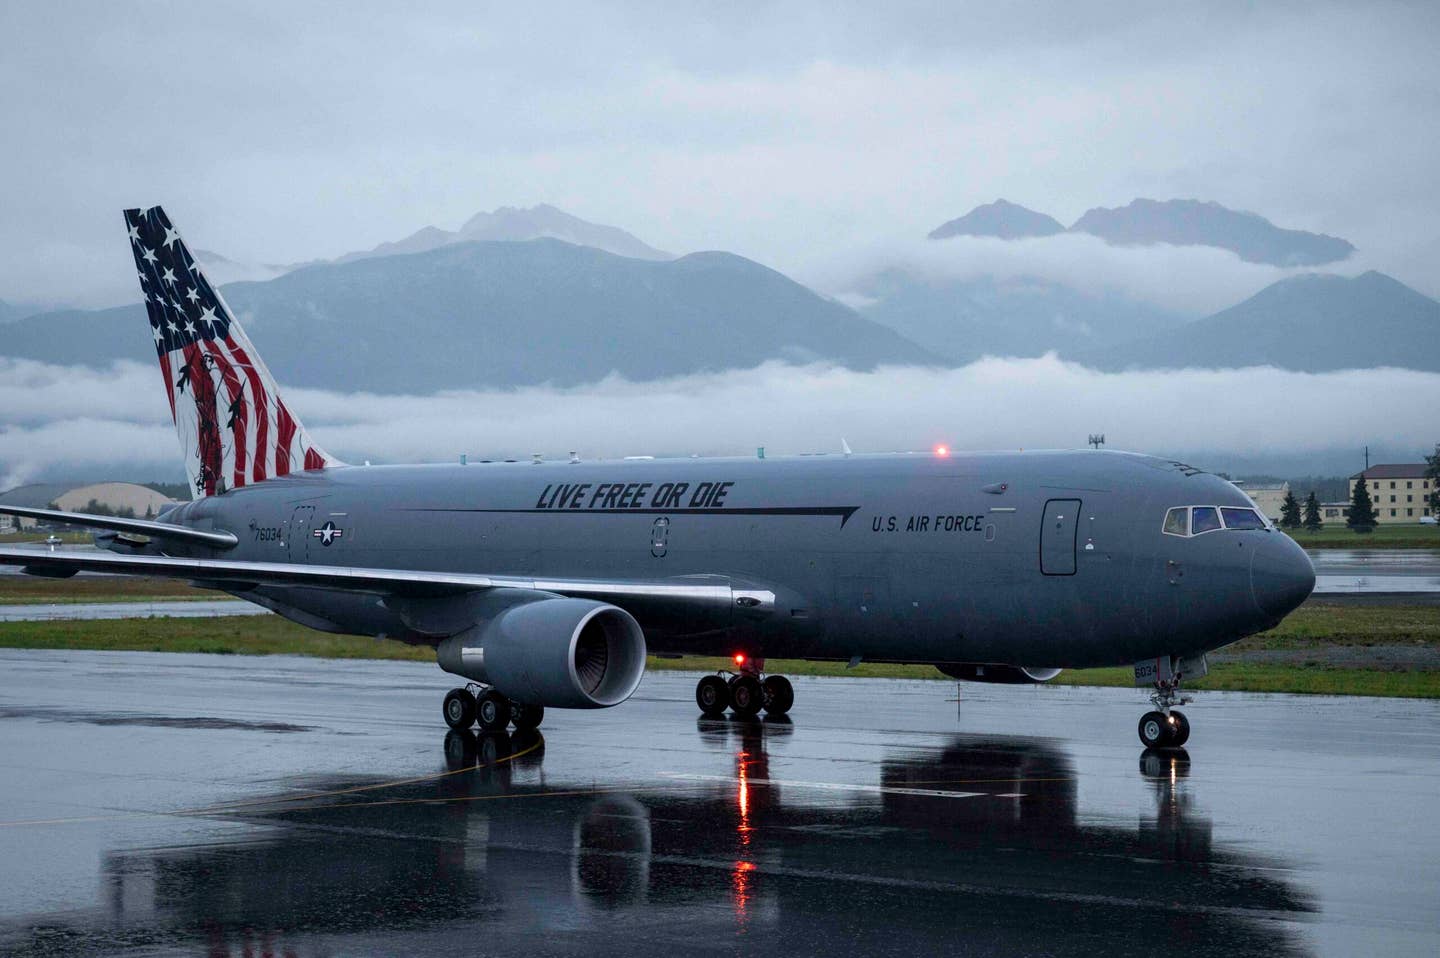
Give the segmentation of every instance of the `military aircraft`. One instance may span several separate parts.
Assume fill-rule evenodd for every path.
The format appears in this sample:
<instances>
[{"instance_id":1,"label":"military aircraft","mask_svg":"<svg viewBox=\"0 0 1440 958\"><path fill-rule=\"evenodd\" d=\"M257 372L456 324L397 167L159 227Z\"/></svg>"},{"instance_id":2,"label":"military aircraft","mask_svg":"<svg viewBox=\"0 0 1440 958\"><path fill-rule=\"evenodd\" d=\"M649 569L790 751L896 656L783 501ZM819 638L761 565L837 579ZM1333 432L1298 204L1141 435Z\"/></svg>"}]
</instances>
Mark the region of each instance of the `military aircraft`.
<instances>
[{"instance_id":1,"label":"military aircraft","mask_svg":"<svg viewBox=\"0 0 1440 958\"><path fill-rule=\"evenodd\" d=\"M45 577L88 571L180 578L236 595L317 630L380 637L435 648L439 667L468 681L445 696L442 714L452 728L534 729L546 708L610 708L630 697L642 678L647 656L728 655L735 667L699 679L695 700L705 714L785 714L795 702L791 682L765 670L766 658L927 663L960 680L1013 683L1046 682L1064 668L1133 665L1154 706L1138 723L1146 747L1179 746L1190 734L1180 684L1206 672L1204 653L1273 626L1311 594L1315 575L1307 555L1230 482L1175 461L1101 450L895 455L349 466L322 449L290 410L258 353L160 206L124 213L158 358L194 498L150 522L4 506L5 513L94 527L102 553L0 549L0 562Z\"/></svg>"}]
</instances>

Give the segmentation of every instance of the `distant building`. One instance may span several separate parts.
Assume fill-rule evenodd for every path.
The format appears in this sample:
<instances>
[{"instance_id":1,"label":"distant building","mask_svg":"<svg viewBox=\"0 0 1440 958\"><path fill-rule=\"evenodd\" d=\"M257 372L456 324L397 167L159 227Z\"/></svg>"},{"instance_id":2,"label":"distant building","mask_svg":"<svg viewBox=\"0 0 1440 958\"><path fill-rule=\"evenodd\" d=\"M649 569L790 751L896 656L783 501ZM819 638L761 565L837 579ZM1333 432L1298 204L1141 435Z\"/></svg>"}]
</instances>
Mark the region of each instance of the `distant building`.
<instances>
[{"instance_id":1,"label":"distant building","mask_svg":"<svg viewBox=\"0 0 1440 958\"><path fill-rule=\"evenodd\" d=\"M1235 484L1252 499L1261 512L1275 523L1279 523L1284 499L1291 490L1288 482L1277 484L1254 484L1243 482L1236 482Z\"/></svg>"},{"instance_id":2,"label":"distant building","mask_svg":"<svg viewBox=\"0 0 1440 958\"><path fill-rule=\"evenodd\" d=\"M1366 481L1377 520L1381 524L1416 523L1432 514L1427 501L1434 488L1434 480L1426 478L1427 463L1379 464L1349 478L1349 490L1352 502L1357 482ZM1348 501L1345 505L1348 512Z\"/></svg>"},{"instance_id":3,"label":"distant building","mask_svg":"<svg viewBox=\"0 0 1440 958\"><path fill-rule=\"evenodd\" d=\"M90 508L92 501L104 509L116 513L129 509L138 518L156 515L165 508L175 505L176 501L143 485L125 482L106 482L84 485L57 483L40 483L17 487L0 494L0 504L40 508L47 508L56 505L64 511L83 512ZM36 526L35 519L19 518L16 524L21 530ZM13 517L0 517L1 523Z\"/></svg>"},{"instance_id":4,"label":"distant building","mask_svg":"<svg viewBox=\"0 0 1440 958\"><path fill-rule=\"evenodd\" d=\"M1319 504L1323 523L1343 522L1349 518L1350 502L1324 502Z\"/></svg>"}]
</instances>

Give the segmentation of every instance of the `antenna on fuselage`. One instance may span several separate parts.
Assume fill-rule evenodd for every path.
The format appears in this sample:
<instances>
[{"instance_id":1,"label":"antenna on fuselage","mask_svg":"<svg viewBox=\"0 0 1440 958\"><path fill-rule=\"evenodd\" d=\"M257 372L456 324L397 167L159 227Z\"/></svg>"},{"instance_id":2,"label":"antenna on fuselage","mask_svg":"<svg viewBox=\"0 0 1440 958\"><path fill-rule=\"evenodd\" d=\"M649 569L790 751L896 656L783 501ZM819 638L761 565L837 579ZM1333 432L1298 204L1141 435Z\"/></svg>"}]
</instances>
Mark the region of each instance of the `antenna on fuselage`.
<instances>
[{"instance_id":1,"label":"antenna on fuselage","mask_svg":"<svg viewBox=\"0 0 1440 958\"><path fill-rule=\"evenodd\" d=\"M1105 438L1104 434L1090 434L1088 438L1088 444L1098 450L1105 442Z\"/></svg>"},{"instance_id":2,"label":"antenna on fuselage","mask_svg":"<svg viewBox=\"0 0 1440 958\"><path fill-rule=\"evenodd\" d=\"M841 440L842 452L844 456L848 457L852 455L852 450L847 441L842 436Z\"/></svg>"}]
</instances>

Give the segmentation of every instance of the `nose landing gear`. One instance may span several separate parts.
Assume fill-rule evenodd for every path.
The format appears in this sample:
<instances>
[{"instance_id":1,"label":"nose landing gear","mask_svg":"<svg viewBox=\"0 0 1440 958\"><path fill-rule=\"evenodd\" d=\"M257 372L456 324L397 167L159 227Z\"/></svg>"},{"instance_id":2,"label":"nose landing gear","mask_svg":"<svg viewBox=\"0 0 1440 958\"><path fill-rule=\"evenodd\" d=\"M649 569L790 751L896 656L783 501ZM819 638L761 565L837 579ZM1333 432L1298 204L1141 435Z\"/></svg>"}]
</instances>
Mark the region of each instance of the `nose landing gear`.
<instances>
[{"instance_id":1,"label":"nose landing gear","mask_svg":"<svg viewBox=\"0 0 1440 958\"><path fill-rule=\"evenodd\" d=\"M445 697L442 710L447 726L458 731L468 730L472 725L478 724L482 731L492 732L505 730L512 721L517 731L534 730L541 723L544 713L543 706L518 703L513 702L494 688L471 684L463 688L452 689Z\"/></svg>"},{"instance_id":2,"label":"nose landing gear","mask_svg":"<svg viewBox=\"0 0 1440 958\"><path fill-rule=\"evenodd\" d=\"M706 717L719 717L728 708L739 718L754 718L762 709L770 716L786 715L794 703L793 686L785 676L773 674L762 676L763 659L753 659L737 654L735 661L739 671L735 673L723 672L702 677L696 686L696 703Z\"/></svg>"},{"instance_id":3,"label":"nose landing gear","mask_svg":"<svg viewBox=\"0 0 1440 958\"><path fill-rule=\"evenodd\" d=\"M1190 731L1189 723L1184 714L1176 709L1171 709L1168 714L1160 711L1147 712L1140 720L1138 730L1141 741L1147 748L1177 748L1184 745L1188 739Z\"/></svg>"},{"instance_id":4,"label":"nose landing gear","mask_svg":"<svg viewBox=\"0 0 1440 958\"><path fill-rule=\"evenodd\" d=\"M1180 688L1183 672L1181 668L1166 669L1164 674L1157 672L1150 697L1154 710L1146 713L1141 717L1138 727L1139 738L1146 748L1179 748L1187 742L1190 734L1190 725L1185 715L1173 706L1190 703L1192 699L1181 695Z\"/></svg>"}]
</instances>

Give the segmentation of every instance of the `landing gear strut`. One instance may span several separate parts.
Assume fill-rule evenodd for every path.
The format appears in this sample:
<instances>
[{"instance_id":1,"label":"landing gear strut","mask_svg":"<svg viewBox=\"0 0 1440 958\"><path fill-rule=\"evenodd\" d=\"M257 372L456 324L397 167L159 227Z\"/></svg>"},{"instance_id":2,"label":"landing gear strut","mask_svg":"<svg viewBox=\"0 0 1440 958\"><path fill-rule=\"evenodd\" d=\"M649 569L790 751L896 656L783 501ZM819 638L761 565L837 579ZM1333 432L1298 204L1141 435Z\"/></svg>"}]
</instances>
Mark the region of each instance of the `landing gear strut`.
<instances>
[{"instance_id":1,"label":"landing gear strut","mask_svg":"<svg viewBox=\"0 0 1440 958\"><path fill-rule=\"evenodd\" d=\"M1138 728L1139 738L1147 748L1179 748L1185 744L1190 734L1190 725L1185 715L1173 706L1190 703L1193 699L1180 695L1181 673L1177 670L1171 679L1157 679L1150 697L1155 710L1146 713L1141 717Z\"/></svg>"},{"instance_id":2,"label":"landing gear strut","mask_svg":"<svg viewBox=\"0 0 1440 958\"><path fill-rule=\"evenodd\" d=\"M696 703L706 717L720 717L728 707L737 718L753 719L763 709L770 716L780 716L788 713L794 702L793 686L785 676L772 674L762 676L763 660L737 656L735 660L739 671L733 673L726 671L702 677L696 686Z\"/></svg>"},{"instance_id":3,"label":"landing gear strut","mask_svg":"<svg viewBox=\"0 0 1440 958\"><path fill-rule=\"evenodd\" d=\"M478 723L481 730L489 732L502 731L513 722L517 731L532 731L540 725L544 714L544 706L515 703L493 688L471 684L464 688L453 689L445 696L442 711L447 725L452 729L463 731Z\"/></svg>"}]
</instances>

